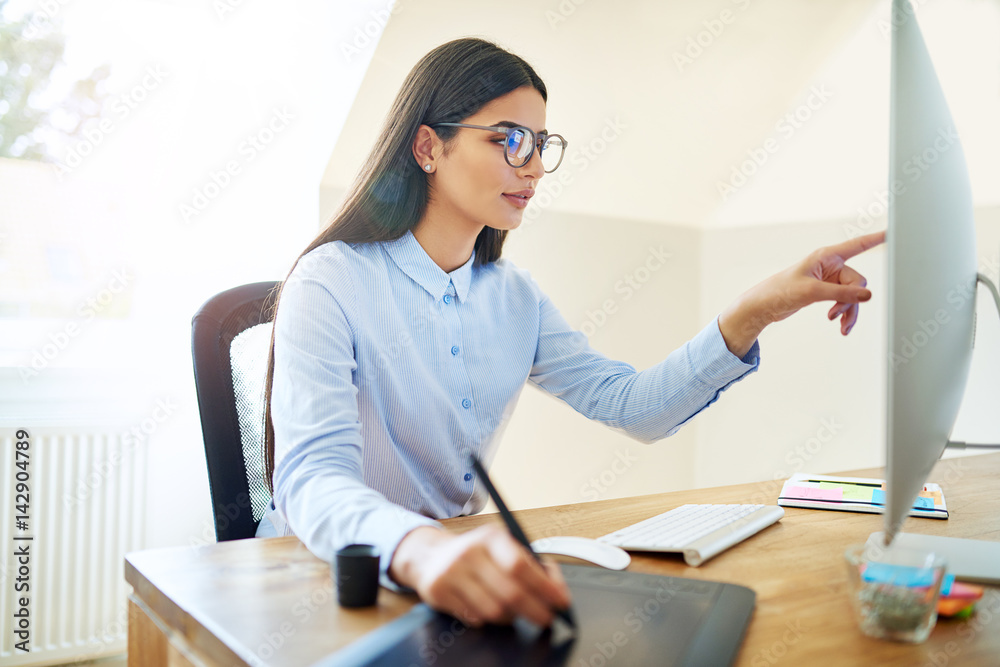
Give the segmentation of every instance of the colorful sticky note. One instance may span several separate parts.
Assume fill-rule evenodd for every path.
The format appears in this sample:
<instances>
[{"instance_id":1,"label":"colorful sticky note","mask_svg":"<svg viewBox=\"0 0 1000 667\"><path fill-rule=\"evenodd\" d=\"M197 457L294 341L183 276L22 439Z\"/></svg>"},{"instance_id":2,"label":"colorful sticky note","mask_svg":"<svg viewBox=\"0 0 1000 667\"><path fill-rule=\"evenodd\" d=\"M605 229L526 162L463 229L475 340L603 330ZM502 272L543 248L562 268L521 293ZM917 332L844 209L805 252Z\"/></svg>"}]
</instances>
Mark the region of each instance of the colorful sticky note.
<instances>
[{"instance_id":1,"label":"colorful sticky note","mask_svg":"<svg viewBox=\"0 0 1000 667\"><path fill-rule=\"evenodd\" d=\"M939 507L943 505L943 497L941 491L937 490L933 491L929 491L925 489L925 490L921 492L920 496L930 498L933 502L935 506Z\"/></svg>"},{"instance_id":2,"label":"colorful sticky note","mask_svg":"<svg viewBox=\"0 0 1000 667\"><path fill-rule=\"evenodd\" d=\"M934 501L930 498L919 496L915 499L913 507L919 509L934 510ZM886 501L885 496L885 492L881 489L874 489L872 493L871 502L872 504L884 506Z\"/></svg>"},{"instance_id":3,"label":"colorful sticky note","mask_svg":"<svg viewBox=\"0 0 1000 667\"><path fill-rule=\"evenodd\" d=\"M850 484L845 486L844 491L844 499L854 501L871 503L874 487L860 485Z\"/></svg>"},{"instance_id":4,"label":"colorful sticky note","mask_svg":"<svg viewBox=\"0 0 1000 667\"><path fill-rule=\"evenodd\" d=\"M983 596L984 590L982 587L957 581L956 582L953 574L947 574L942 583L941 596L976 600Z\"/></svg>"},{"instance_id":5,"label":"colorful sticky note","mask_svg":"<svg viewBox=\"0 0 1000 667\"><path fill-rule=\"evenodd\" d=\"M881 563L868 563L863 573L863 581L882 583L915 588L931 586L934 582L935 570L928 568L924 568ZM949 589L954 578L953 575L945 575L941 585L947 584Z\"/></svg>"},{"instance_id":6,"label":"colorful sticky note","mask_svg":"<svg viewBox=\"0 0 1000 667\"><path fill-rule=\"evenodd\" d=\"M948 617L957 617L961 618L960 614L966 611L971 613L971 609L975 606L976 601L972 600L953 598L939 598L937 608L939 616Z\"/></svg>"},{"instance_id":7,"label":"colorful sticky note","mask_svg":"<svg viewBox=\"0 0 1000 667\"><path fill-rule=\"evenodd\" d=\"M847 482L823 482L819 482L820 488L840 490L842 500L859 502L870 502L871 496L872 486L864 486Z\"/></svg>"},{"instance_id":8,"label":"colorful sticky note","mask_svg":"<svg viewBox=\"0 0 1000 667\"><path fill-rule=\"evenodd\" d=\"M840 501L843 497L842 489L826 489L818 487L808 486L793 486L788 489L789 496L803 499L833 501Z\"/></svg>"}]
</instances>

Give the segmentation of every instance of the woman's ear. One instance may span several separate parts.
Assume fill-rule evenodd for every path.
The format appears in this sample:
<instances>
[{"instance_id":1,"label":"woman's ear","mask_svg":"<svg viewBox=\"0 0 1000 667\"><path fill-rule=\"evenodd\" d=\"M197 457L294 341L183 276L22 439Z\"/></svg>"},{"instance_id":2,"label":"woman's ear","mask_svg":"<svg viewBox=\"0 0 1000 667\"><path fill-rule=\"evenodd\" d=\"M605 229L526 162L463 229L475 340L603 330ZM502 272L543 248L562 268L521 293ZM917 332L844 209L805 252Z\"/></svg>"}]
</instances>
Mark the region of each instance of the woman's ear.
<instances>
[{"instance_id":1,"label":"woman's ear","mask_svg":"<svg viewBox=\"0 0 1000 667\"><path fill-rule=\"evenodd\" d=\"M429 173L435 169L435 160L434 155L439 152L438 146L440 141L433 129L426 125L420 125L413 143L412 152L419 168Z\"/></svg>"}]
</instances>

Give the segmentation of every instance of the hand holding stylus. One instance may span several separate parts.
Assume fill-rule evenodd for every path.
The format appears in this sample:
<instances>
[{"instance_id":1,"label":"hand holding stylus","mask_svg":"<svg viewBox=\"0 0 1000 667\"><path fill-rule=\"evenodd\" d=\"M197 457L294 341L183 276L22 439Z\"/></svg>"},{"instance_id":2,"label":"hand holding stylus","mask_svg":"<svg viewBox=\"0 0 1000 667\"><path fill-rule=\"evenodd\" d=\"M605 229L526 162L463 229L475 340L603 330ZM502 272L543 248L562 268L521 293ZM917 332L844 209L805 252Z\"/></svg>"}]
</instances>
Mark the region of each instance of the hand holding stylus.
<instances>
[{"instance_id":1,"label":"hand holding stylus","mask_svg":"<svg viewBox=\"0 0 1000 667\"><path fill-rule=\"evenodd\" d=\"M473 454L469 460L503 515L507 529L495 524L487 525L458 536L429 526L413 530L400 542L390 564L389 573L398 583L415 589L423 600L433 608L452 614L470 626L476 627L486 622L508 623L520 615L542 627L550 626L555 612L572 628L576 626L571 612L569 591L558 565L543 562L532 550L525 536L490 481L484 468Z\"/></svg>"},{"instance_id":2,"label":"hand holding stylus","mask_svg":"<svg viewBox=\"0 0 1000 667\"><path fill-rule=\"evenodd\" d=\"M468 532L457 534L429 526L418 528L407 534L398 546L390 563L389 574L396 582L415 590L422 600L433 608L451 614L473 628L487 623L507 624L520 615L540 627L548 627L555 618L555 609L566 609L570 603L569 591L558 566L553 563L541 564L513 538L505 527L497 523L491 523Z\"/></svg>"},{"instance_id":3,"label":"hand holding stylus","mask_svg":"<svg viewBox=\"0 0 1000 667\"><path fill-rule=\"evenodd\" d=\"M506 506L499 493L493 485L485 469L476 455L470 453L469 460L477 474L486 487L492 499L497 506L506 526L515 539L533 556L540 565L543 563L531 547L528 539ZM569 627L575 629L576 623L569 605L558 609L559 617L564 620Z\"/></svg>"}]
</instances>

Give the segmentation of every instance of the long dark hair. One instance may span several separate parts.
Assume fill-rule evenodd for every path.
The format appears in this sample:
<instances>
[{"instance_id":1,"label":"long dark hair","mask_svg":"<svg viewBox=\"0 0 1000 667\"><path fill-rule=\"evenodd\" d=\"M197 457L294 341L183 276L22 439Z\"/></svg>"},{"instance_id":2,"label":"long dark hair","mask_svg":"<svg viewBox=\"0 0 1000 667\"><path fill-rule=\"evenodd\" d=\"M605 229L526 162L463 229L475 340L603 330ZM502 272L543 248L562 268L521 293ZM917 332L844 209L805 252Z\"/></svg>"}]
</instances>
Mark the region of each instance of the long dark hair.
<instances>
[{"instance_id":1,"label":"long dark hair","mask_svg":"<svg viewBox=\"0 0 1000 667\"><path fill-rule=\"evenodd\" d=\"M491 101L523 86L533 86L547 102L546 86L526 61L489 41L477 38L462 38L445 43L426 54L408 74L392 105L373 148L347 194L344 203L328 225L302 252L290 271L290 276L301 257L323 244L339 240L349 244L397 240L417 224L425 212L428 198L428 177L413 157L412 148L419 126L442 122L459 122L474 114ZM272 331L265 385L264 444L266 481L273 496L274 434L271 410L271 398L274 370L274 335ZM499 260L507 231L484 227L474 243L475 265ZM447 154L458 128L444 127L436 130ZM273 308L276 317L280 290Z\"/></svg>"}]
</instances>

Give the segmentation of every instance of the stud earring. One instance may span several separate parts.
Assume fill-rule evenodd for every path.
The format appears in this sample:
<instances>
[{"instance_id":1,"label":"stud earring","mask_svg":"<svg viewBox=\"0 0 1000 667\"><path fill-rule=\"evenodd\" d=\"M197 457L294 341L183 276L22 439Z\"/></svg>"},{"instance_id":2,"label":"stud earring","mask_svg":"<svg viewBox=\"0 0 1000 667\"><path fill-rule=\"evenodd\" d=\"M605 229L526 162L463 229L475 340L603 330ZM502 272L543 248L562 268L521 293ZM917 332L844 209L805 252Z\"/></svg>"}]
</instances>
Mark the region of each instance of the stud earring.
<instances>
[{"instance_id":1,"label":"stud earring","mask_svg":"<svg viewBox=\"0 0 1000 667\"><path fill-rule=\"evenodd\" d=\"M430 172L432 167L429 164L424 166L425 171Z\"/></svg>"}]
</instances>

